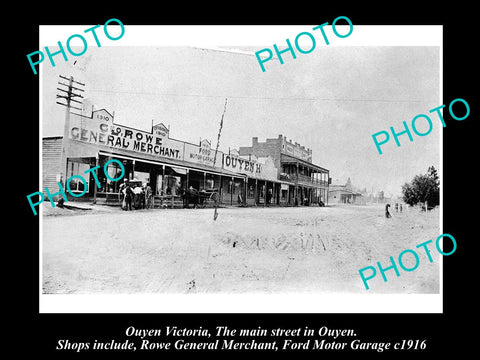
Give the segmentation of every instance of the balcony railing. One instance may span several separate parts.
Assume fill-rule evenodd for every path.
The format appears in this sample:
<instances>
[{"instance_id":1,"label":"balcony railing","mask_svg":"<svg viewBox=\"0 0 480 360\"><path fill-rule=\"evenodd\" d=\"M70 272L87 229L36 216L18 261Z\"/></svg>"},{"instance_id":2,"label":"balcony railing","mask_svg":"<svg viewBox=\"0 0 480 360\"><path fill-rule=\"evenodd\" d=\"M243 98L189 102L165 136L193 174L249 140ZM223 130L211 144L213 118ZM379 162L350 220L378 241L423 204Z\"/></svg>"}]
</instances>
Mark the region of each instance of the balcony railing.
<instances>
[{"instance_id":1,"label":"balcony railing","mask_svg":"<svg viewBox=\"0 0 480 360\"><path fill-rule=\"evenodd\" d=\"M280 173L280 180L290 181L298 183L303 184L313 185L328 186L328 182L329 181L325 180L314 179L308 176L300 174L299 175L282 173L281 175Z\"/></svg>"}]
</instances>

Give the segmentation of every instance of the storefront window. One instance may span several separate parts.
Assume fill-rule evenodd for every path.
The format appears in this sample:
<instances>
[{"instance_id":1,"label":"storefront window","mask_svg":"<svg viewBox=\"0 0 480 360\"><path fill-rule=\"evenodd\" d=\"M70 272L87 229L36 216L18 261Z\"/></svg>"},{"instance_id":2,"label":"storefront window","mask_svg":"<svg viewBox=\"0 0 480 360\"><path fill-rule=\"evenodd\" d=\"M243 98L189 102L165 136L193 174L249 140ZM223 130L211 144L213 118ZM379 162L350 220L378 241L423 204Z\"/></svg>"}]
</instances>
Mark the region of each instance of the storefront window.
<instances>
[{"instance_id":1,"label":"storefront window","mask_svg":"<svg viewBox=\"0 0 480 360\"><path fill-rule=\"evenodd\" d=\"M109 177L115 179L119 178L121 176L122 172L122 168L116 162L112 162L108 164L107 171ZM118 189L122 181L113 181L105 177L104 183L104 187L102 191L115 193L119 191Z\"/></svg>"},{"instance_id":2,"label":"storefront window","mask_svg":"<svg viewBox=\"0 0 480 360\"><path fill-rule=\"evenodd\" d=\"M150 181L150 174L149 172L145 172L135 171L134 174L134 179L139 180L144 184Z\"/></svg>"},{"instance_id":3,"label":"storefront window","mask_svg":"<svg viewBox=\"0 0 480 360\"><path fill-rule=\"evenodd\" d=\"M234 185L234 194L236 193L238 194L242 192L241 190L242 188L242 183L240 182L235 182Z\"/></svg>"},{"instance_id":4,"label":"storefront window","mask_svg":"<svg viewBox=\"0 0 480 360\"><path fill-rule=\"evenodd\" d=\"M164 179L163 185L164 185L163 191L165 195L177 195L180 187L181 181L181 177L178 176L166 175Z\"/></svg>"},{"instance_id":5,"label":"storefront window","mask_svg":"<svg viewBox=\"0 0 480 360\"><path fill-rule=\"evenodd\" d=\"M206 181L206 185L207 189L213 189L214 187L214 180L212 179L207 179Z\"/></svg>"},{"instance_id":6,"label":"storefront window","mask_svg":"<svg viewBox=\"0 0 480 360\"><path fill-rule=\"evenodd\" d=\"M90 169L90 165L88 164L77 162L69 162L69 177L76 175L82 176L86 180L86 184L80 179L76 177L72 179L69 183L69 187L71 192L77 192L81 193L88 190L88 185L90 177L90 173L86 173L84 172ZM86 185L87 189L84 189Z\"/></svg>"},{"instance_id":7,"label":"storefront window","mask_svg":"<svg viewBox=\"0 0 480 360\"><path fill-rule=\"evenodd\" d=\"M161 175L157 175L156 186L156 195L162 195L163 185L163 176Z\"/></svg>"},{"instance_id":8,"label":"storefront window","mask_svg":"<svg viewBox=\"0 0 480 360\"><path fill-rule=\"evenodd\" d=\"M259 196L263 199L265 191L265 185L261 185L260 188Z\"/></svg>"}]
</instances>

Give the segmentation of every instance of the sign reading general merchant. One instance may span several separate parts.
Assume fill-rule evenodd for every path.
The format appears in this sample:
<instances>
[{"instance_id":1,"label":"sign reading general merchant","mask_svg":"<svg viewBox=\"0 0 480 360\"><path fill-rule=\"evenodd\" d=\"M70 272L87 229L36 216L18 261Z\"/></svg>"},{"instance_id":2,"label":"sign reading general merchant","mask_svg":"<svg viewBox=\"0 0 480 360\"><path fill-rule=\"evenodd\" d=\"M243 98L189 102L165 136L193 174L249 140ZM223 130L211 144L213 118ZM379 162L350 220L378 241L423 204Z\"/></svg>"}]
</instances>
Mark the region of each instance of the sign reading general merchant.
<instances>
[{"instance_id":1,"label":"sign reading general merchant","mask_svg":"<svg viewBox=\"0 0 480 360\"><path fill-rule=\"evenodd\" d=\"M101 145L112 148L117 148L130 151L175 159L183 160L183 156L184 142L168 138L168 129L162 124L155 125L152 129L152 133L117 125L113 123L113 117L105 110L93 111L92 117L86 117L75 114L71 114L69 137L71 139L92 144Z\"/></svg>"}]
</instances>

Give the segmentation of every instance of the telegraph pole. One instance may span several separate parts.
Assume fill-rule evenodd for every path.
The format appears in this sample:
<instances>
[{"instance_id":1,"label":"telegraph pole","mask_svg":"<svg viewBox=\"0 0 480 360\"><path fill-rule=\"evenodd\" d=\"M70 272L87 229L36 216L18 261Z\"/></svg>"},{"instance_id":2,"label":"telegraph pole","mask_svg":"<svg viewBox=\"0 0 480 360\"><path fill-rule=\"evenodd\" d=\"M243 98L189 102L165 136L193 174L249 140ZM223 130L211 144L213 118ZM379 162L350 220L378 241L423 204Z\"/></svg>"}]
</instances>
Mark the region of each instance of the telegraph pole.
<instances>
[{"instance_id":1,"label":"telegraph pole","mask_svg":"<svg viewBox=\"0 0 480 360\"><path fill-rule=\"evenodd\" d=\"M84 99L78 92L84 92L84 89L76 86L86 86L84 84L74 80L73 76L67 77L59 75L60 78L69 82L67 84L61 80L57 83L65 88L57 88L60 92L55 98L64 100L58 101L55 103L66 107L64 127L60 168L60 181L64 186L67 176L67 156L69 152L69 143L70 113L71 109L82 110L80 107L72 106L72 102L82 104L82 101L77 100L76 98Z\"/></svg>"}]
</instances>

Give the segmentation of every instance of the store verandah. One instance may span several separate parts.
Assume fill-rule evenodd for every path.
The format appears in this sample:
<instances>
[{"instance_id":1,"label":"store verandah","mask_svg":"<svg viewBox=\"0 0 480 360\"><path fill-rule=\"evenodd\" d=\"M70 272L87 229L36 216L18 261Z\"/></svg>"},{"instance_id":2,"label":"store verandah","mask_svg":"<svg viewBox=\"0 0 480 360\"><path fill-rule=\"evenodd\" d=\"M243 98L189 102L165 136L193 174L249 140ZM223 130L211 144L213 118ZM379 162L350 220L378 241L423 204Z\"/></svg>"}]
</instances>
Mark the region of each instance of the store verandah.
<instances>
[{"instance_id":1,"label":"store verandah","mask_svg":"<svg viewBox=\"0 0 480 360\"><path fill-rule=\"evenodd\" d=\"M246 183L247 189L246 193L247 195L246 204L249 206L294 206L294 188L293 183L289 183L282 181L265 180L253 178L248 178Z\"/></svg>"},{"instance_id":2,"label":"store verandah","mask_svg":"<svg viewBox=\"0 0 480 360\"><path fill-rule=\"evenodd\" d=\"M282 171L280 175L280 179L287 180L294 183L294 200L296 205L307 206L314 204L328 204L328 189L330 180L329 175L329 171L326 169L303 160L282 154L281 157L281 161Z\"/></svg>"},{"instance_id":3,"label":"store verandah","mask_svg":"<svg viewBox=\"0 0 480 360\"><path fill-rule=\"evenodd\" d=\"M120 187L123 181L112 181L101 171L94 172L101 187L97 187L92 172L84 172L98 165L102 169L109 160L115 159L121 162L124 170L123 178L140 185L148 183L153 192L154 207L180 208L186 205L182 196L184 189L192 189L200 194L205 200L205 206L214 206L215 197L211 194L218 194L217 200L219 205L230 206L287 206L304 205L303 201L294 200L311 194L307 188L296 187L293 182L266 180L248 177L242 174L236 174L227 170L217 171L195 168L188 166L144 159L119 154L100 152L97 157L79 158L68 158L68 176L81 175L88 181L87 195L81 198L98 204L115 205L121 205ZM116 162L110 162L106 170L111 179L120 178L122 170L121 166ZM83 182L71 182L72 191L84 192ZM73 202L78 199L72 197Z\"/></svg>"},{"instance_id":4,"label":"store verandah","mask_svg":"<svg viewBox=\"0 0 480 360\"><path fill-rule=\"evenodd\" d=\"M86 195L81 198L98 204L121 205L120 186L127 179L130 183L143 185L148 183L153 192L154 202L154 207L181 207L185 205L183 195L187 189L198 194L203 199L207 199L208 205L213 205L214 201L213 193L219 194L217 199L220 204L232 204L237 201L237 194L244 200L244 175L236 174L225 170L215 171L199 164L198 167L193 167L189 164L178 161L167 162L135 157L127 155L100 151L96 157L68 158L67 166L68 176L79 175L84 177L88 186ZM80 180L79 185L72 181L70 184L73 191L84 192L84 185ZM111 159L115 159L122 163L122 166L115 162L110 162L106 169L108 178L102 170L105 164ZM100 167L94 172L100 187L97 186L92 172L84 172L96 166ZM111 181L121 176L122 167L124 171L121 181ZM77 200L77 198L69 196L69 200Z\"/></svg>"},{"instance_id":5,"label":"store verandah","mask_svg":"<svg viewBox=\"0 0 480 360\"><path fill-rule=\"evenodd\" d=\"M154 207L185 207L193 204L185 203L185 192L197 194L195 202L200 199L204 206L213 206L216 199L219 204L232 205L237 200L236 195L240 194L243 199L243 176L226 171L214 171L200 164L196 167L178 162L166 162L154 161L111 154L104 154L99 156L105 162L112 157L121 161L125 169L125 178L141 182L143 184L148 183L152 189L154 198ZM118 188L122 182L113 183L113 189L109 184L109 180L105 178L106 186L105 191L99 190L96 199L104 197L107 203L116 194L118 199ZM119 170L112 168L113 174Z\"/></svg>"},{"instance_id":6,"label":"store verandah","mask_svg":"<svg viewBox=\"0 0 480 360\"><path fill-rule=\"evenodd\" d=\"M296 205L303 206L318 205L325 206L328 202L328 193L326 189L322 187L308 186L304 186L298 185L296 189L296 201L299 203Z\"/></svg>"},{"instance_id":7,"label":"store verandah","mask_svg":"<svg viewBox=\"0 0 480 360\"><path fill-rule=\"evenodd\" d=\"M68 176L81 175L88 181L87 195L81 198L98 204L121 205L120 187L123 181L112 181L101 170L109 160L115 159L121 162L124 170L123 178L140 185L148 183L153 192L154 207L180 208L186 205L182 196L186 188L197 192L206 200L204 206L213 206L215 199L214 193L218 195L217 199L219 205L230 206L295 206L295 188L294 183L280 180L276 181L252 178L223 169L216 171L200 165L194 167L187 163L159 161L115 153L110 153L99 151L97 157L68 158ZM116 162L110 162L106 170L111 179L120 178L122 170L121 166ZM101 187L97 187L93 174L84 172L96 166L100 166L95 174ZM72 181L71 186L74 191L84 192L83 183L76 184Z\"/></svg>"}]
</instances>

